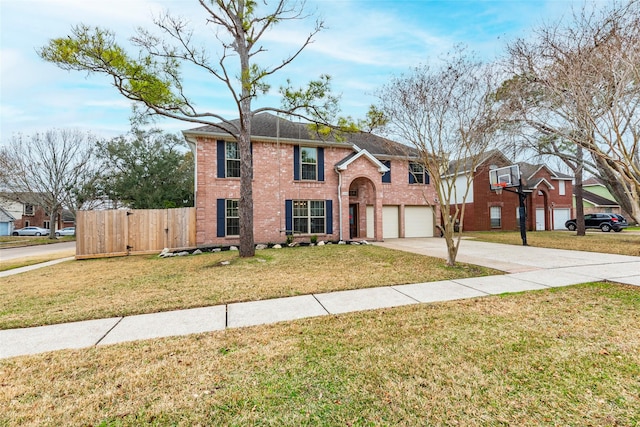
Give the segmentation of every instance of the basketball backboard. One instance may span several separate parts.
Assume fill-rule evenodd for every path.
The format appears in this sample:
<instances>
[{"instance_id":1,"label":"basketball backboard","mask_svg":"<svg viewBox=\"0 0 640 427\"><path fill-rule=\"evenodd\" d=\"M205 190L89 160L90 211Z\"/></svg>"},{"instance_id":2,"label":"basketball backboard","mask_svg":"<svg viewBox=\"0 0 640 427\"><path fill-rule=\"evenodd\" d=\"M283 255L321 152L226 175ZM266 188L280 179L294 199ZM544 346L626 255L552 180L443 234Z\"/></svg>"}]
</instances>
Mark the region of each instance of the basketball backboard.
<instances>
[{"instance_id":1,"label":"basketball backboard","mask_svg":"<svg viewBox=\"0 0 640 427\"><path fill-rule=\"evenodd\" d=\"M511 165L509 166L492 169L489 172L490 188L493 191L500 189L512 187L517 187L520 182L520 174L518 165Z\"/></svg>"}]
</instances>

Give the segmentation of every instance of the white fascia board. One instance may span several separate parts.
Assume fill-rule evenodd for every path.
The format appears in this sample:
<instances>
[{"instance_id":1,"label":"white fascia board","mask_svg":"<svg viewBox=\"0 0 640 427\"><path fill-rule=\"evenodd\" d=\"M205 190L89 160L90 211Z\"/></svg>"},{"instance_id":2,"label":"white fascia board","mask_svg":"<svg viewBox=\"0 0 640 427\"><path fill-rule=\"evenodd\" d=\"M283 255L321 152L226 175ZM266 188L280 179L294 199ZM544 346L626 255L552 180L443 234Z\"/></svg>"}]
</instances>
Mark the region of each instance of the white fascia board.
<instances>
[{"instance_id":1,"label":"white fascia board","mask_svg":"<svg viewBox=\"0 0 640 427\"><path fill-rule=\"evenodd\" d=\"M379 172L383 174L391 170L383 164L375 157L365 149L361 149L355 145L352 146L357 150L357 154L352 157L348 160L335 168L338 170L346 170L350 164L359 158L364 156L372 162L377 167Z\"/></svg>"}]
</instances>

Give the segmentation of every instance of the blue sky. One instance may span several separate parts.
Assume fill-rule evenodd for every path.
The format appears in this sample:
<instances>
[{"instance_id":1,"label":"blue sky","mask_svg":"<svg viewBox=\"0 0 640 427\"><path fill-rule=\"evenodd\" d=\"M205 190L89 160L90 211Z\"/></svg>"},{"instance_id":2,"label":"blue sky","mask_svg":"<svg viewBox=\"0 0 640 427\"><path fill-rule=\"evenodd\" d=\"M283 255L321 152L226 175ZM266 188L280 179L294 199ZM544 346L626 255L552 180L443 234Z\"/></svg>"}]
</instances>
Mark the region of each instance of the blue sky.
<instances>
[{"instance_id":1,"label":"blue sky","mask_svg":"<svg viewBox=\"0 0 640 427\"><path fill-rule=\"evenodd\" d=\"M432 62L456 44L464 44L484 58L493 59L503 54L505 43L517 37L526 37L535 26L570 14L573 7L580 7L583 2L576 0L478 0L474 1L442 0L307 0L307 8L325 21L326 28L294 63L285 68L270 81L275 92L288 79L301 84L324 73L332 75L334 91L342 96L342 113L357 118L365 114L369 105L375 102L374 92L394 75L400 75L414 65ZM72 128L90 132L101 137L111 137L126 133L129 129L130 103L115 91L105 76L63 71L39 58L35 51L50 39L68 35L73 24L97 25L114 30L118 40L125 47L138 26L152 29L151 17L166 9L191 20L213 54L218 42L203 29L203 10L195 0L0 0L0 145L17 133L29 134L55 128ZM281 24L263 40L270 53L258 57L261 62L272 64L296 48L312 26L311 20ZM215 81L200 75L186 73L197 106L231 118L236 117L233 101ZM190 124L162 118L156 125L173 133L194 126ZM260 103L280 104L275 95L267 95Z\"/></svg>"}]
</instances>

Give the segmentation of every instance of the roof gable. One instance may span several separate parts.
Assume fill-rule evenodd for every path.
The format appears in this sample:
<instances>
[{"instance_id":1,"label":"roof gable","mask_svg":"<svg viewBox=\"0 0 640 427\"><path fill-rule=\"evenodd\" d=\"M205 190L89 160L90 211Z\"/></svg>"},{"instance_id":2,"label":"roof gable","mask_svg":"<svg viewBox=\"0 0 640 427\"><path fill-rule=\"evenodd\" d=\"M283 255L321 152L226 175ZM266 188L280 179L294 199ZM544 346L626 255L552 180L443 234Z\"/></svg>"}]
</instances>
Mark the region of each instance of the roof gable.
<instances>
[{"instance_id":1,"label":"roof gable","mask_svg":"<svg viewBox=\"0 0 640 427\"><path fill-rule=\"evenodd\" d=\"M347 170L348 166L359 158L363 157L367 159L376 166L379 172L383 174L389 171L389 168L383 164L375 157L365 149L361 149L354 145L356 152L351 154L343 159L335 165L336 169L342 171Z\"/></svg>"}]
</instances>

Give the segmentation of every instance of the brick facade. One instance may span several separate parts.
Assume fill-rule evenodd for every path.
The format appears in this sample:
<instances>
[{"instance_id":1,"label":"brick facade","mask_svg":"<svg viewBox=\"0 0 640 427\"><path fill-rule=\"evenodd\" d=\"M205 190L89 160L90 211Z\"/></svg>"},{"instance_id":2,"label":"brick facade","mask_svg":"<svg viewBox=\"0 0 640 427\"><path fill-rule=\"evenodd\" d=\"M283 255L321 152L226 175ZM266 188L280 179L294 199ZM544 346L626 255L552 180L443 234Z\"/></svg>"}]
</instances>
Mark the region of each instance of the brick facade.
<instances>
[{"instance_id":1,"label":"brick facade","mask_svg":"<svg viewBox=\"0 0 640 427\"><path fill-rule=\"evenodd\" d=\"M475 171L473 181L473 195L472 202L466 203L463 229L467 231L482 231L499 230L510 231L519 230L518 210L519 206L519 195L504 190L500 196L490 189L489 180L489 169L495 166L501 167L513 164L502 157L498 156L488 161L483 162ZM554 224L554 210L568 210L573 218L573 211L572 196L573 188L571 179L564 175L553 172L545 166L522 164L520 168L525 191L527 195L525 204L527 213L526 226L528 231L560 229L564 229L564 221L560 224ZM501 212L500 226L492 226L490 212L492 207L499 207ZM563 195L561 190L564 186Z\"/></svg>"},{"instance_id":2,"label":"brick facade","mask_svg":"<svg viewBox=\"0 0 640 427\"><path fill-rule=\"evenodd\" d=\"M404 206L429 206L429 201L435 200L435 192L432 185L408 184L408 161L400 156L390 157L391 183L382 183L380 164L367 155L361 155L347 165L339 174L334 167L360 151L347 143L325 143L310 140L278 142L254 137L252 141L253 166L254 238L256 243L283 243L287 237L286 200L317 200L330 201L332 232L317 235L318 240L363 240L367 238L367 231L373 232L370 240L383 240L383 205L396 205L402 213ZM220 199L238 199L240 194L240 178L218 178L218 138L199 135L191 138L185 133L195 148L196 158L196 196L197 246L238 244L238 236L220 237L218 231L220 210L216 208ZM294 179L294 149L296 145L321 147L323 151L324 181L303 181ZM350 228L350 206L357 206L354 227ZM309 241L312 233L302 235L296 234L293 239L300 241ZM405 226L402 215L400 215L399 234L403 238ZM373 207L373 220L367 217L367 207ZM368 230L367 224L373 224L373 230ZM439 218L439 210L436 206L436 214Z\"/></svg>"}]
</instances>

